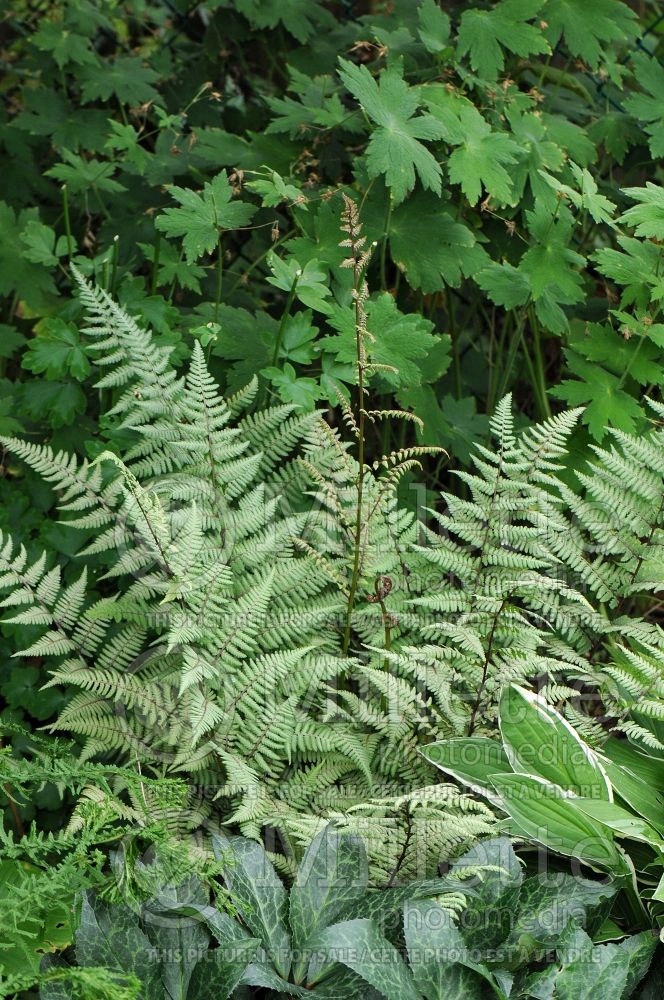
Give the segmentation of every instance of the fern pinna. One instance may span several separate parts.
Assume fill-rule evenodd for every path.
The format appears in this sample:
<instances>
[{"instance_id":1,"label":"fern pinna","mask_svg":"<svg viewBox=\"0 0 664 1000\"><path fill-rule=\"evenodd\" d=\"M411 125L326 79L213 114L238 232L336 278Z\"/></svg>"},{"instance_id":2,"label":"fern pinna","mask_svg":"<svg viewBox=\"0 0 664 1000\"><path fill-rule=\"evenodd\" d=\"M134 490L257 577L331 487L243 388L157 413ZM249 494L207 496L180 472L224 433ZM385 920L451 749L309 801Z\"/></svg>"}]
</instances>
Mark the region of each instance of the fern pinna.
<instances>
[{"instance_id":1,"label":"fern pinna","mask_svg":"<svg viewBox=\"0 0 664 1000\"><path fill-rule=\"evenodd\" d=\"M256 385L227 402L221 398L197 344L185 378L170 363L169 354L102 291L79 279L93 355L105 373L98 385L113 397L109 417L127 445L122 456L105 451L92 463L12 438L3 443L52 483L68 524L93 533L85 551L107 568L96 582L109 597L87 598L85 572L67 588L43 557L30 564L25 549L2 539L2 583L13 623L38 625L44 632L22 655L55 657L50 682L74 691L57 724L83 741L83 758L112 755L153 777L188 774L192 783L181 825L196 828L213 810L254 838L266 827L278 828L295 848L311 839L325 816L365 833L378 881L423 873L457 843L492 829L491 810L439 779L418 750L437 738L493 731L498 690L509 680L537 681L592 742L604 734L574 699L579 686L601 687L607 707L632 730L640 725L631 712L635 696L656 715L662 686L660 630L637 616L640 592L662 587L663 430L637 440L618 431L580 477L578 492L570 488L559 466L578 411L562 414L516 435L507 398L500 403L491 424L498 448L477 447L474 473L463 473L467 499L449 493L423 524L396 503L394 484L417 455L386 456L383 475L357 462L336 430L284 406L249 413ZM347 407L350 430L360 430L357 415ZM371 345L362 363L371 374Z\"/></svg>"}]
</instances>

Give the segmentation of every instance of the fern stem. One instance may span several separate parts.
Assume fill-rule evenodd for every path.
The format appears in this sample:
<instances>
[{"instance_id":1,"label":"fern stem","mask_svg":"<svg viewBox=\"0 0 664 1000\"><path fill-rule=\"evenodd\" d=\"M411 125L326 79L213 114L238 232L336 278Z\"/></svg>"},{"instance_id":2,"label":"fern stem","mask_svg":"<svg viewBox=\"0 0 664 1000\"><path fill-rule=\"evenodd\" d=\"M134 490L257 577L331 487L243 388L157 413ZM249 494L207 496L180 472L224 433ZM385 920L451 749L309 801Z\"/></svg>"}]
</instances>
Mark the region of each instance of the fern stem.
<instances>
[{"instance_id":1,"label":"fern stem","mask_svg":"<svg viewBox=\"0 0 664 1000\"><path fill-rule=\"evenodd\" d=\"M498 611L495 613L488 641L483 665L482 676L477 695L471 714L468 726L467 735L469 737L473 735L477 716L488 677L489 666L492 653L495 634L500 617L507 602L508 598L504 597Z\"/></svg>"},{"instance_id":2,"label":"fern stem","mask_svg":"<svg viewBox=\"0 0 664 1000\"><path fill-rule=\"evenodd\" d=\"M356 313L356 332L358 383L358 468L354 545L353 568L348 600L343 647L343 656L347 655L350 643L352 616L359 578L362 523L362 510L364 486L365 417L365 397L363 352L361 339L359 287L356 291L355 303Z\"/></svg>"},{"instance_id":3,"label":"fern stem","mask_svg":"<svg viewBox=\"0 0 664 1000\"><path fill-rule=\"evenodd\" d=\"M381 611L385 637L384 644L385 651L389 653L392 647L391 638L391 626L392 622L385 603L384 596L384 592L381 588L381 577L377 576L374 585L374 592ZM384 658L384 669L388 671L389 665L389 657Z\"/></svg>"},{"instance_id":4,"label":"fern stem","mask_svg":"<svg viewBox=\"0 0 664 1000\"><path fill-rule=\"evenodd\" d=\"M365 391L365 350L363 336L365 330L366 316L364 309L364 295L366 291L364 280L364 267L370 258L366 252L363 256L361 248L365 240L360 239L360 230L356 207L352 201L347 201L349 243L353 270L353 289L358 390L357 436L358 444L358 467L354 539L353 566L347 606L343 645L343 656L347 655L350 643L352 617L359 580L362 525L362 511L364 491L365 428L366 418Z\"/></svg>"}]
</instances>

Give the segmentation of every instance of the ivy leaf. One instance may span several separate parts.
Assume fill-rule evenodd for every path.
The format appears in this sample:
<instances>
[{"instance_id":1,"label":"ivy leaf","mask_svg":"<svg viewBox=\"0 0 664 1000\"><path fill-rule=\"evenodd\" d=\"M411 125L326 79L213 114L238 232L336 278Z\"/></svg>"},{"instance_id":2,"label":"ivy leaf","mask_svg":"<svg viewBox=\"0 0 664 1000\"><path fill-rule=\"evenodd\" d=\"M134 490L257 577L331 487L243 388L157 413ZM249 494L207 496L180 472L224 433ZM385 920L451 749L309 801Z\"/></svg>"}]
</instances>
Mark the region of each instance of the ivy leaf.
<instances>
[{"instance_id":1,"label":"ivy leaf","mask_svg":"<svg viewBox=\"0 0 664 1000\"><path fill-rule=\"evenodd\" d=\"M72 380L64 381L49 381L42 379L32 379L23 394L23 406L29 417L37 421L45 421L53 428L65 427L73 423L77 416L85 412L86 406L86 396L78 383Z\"/></svg>"},{"instance_id":2,"label":"ivy leaf","mask_svg":"<svg viewBox=\"0 0 664 1000\"><path fill-rule=\"evenodd\" d=\"M159 244L157 286L169 286L174 280L182 288L186 288L200 294L201 290L200 283L206 272L203 266L193 263L188 263L182 259L173 245L162 239ZM147 260L154 264L155 260L155 246L151 244L139 243L138 245L143 252Z\"/></svg>"},{"instance_id":3,"label":"ivy leaf","mask_svg":"<svg viewBox=\"0 0 664 1000\"><path fill-rule=\"evenodd\" d=\"M485 438L488 430L488 419L485 415L476 413L476 399L470 396L458 399L448 393L441 398L430 385L424 385L416 388L400 391L398 397L400 405L411 410L423 421L423 429L417 431L418 444L426 445L445 446L461 464L468 464L471 453L477 441Z\"/></svg>"},{"instance_id":4,"label":"ivy leaf","mask_svg":"<svg viewBox=\"0 0 664 1000\"><path fill-rule=\"evenodd\" d=\"M593 143L597 146L603 145L607 153L616 159L619 164L623 164L627 151L642 140L641 129L632 117L621 111L612 111L604 113L588 127L588 134ZM662 135L661 125L656 126L656 136ZM659 157L664 154L664 143L659 154L653 154ZM625 99L623 106L627 109L629 99ZM651 150L654 138L651 138ZM649 133L647 125L644 130ZM664 71L662 77L664 87ZM659 119L659 111L657 117Z\"/></svg>"},{"instance_id":5,"label":"ivy leaf","mask_svg":"<svg viewBox=\"0 0 664 1000\"><path fill-rule=\"evenodd\" d=\"M219 329L212 352L213 356L231 363L224 366L224 374L226 378L226 389L230 394L238 391L249 383L257 371L270 364L277 327L275 320L266 313L260 312L253 314L247 310L230 306L222 303L219 308L218 315Z\"/></svg>"},{"instance_id":6,"label":"ivy leaf","mask_svg":"<svg viewBox=\"0 0 664 1000\"><path fill-rule=\"evenodd\" d=\"M301 43L308 42L325 12L321 10L317 0L249 0L236 0L237 10L245 16L256 28L274 28L280 23Z\"/></svg>"},{"instance_id":7,"label":"ivy leaf","mask_svg":"<svg viewBox=\"0 0 664 1000\"><path fill-rule=\"evenodd\" d=\"M287 360L300 364L310 364L315 354L314 341L319 331L317 327L312 325L312 310L306 310L288 316L284 324L280 352L279 356Z\"/></svg>"},{"instance_id":8,"label":"ivy leaf","mask_svg":"<svg viewBox=\"0 0 664 1000\"><path fill-rule=\"evenodd\" d=\"M548 128L539 116L533 113L521 114L511 108L507 113L507 118L510 124L513 138L520 148L520 161L509 171L512 178L514 198L522 199L527 181L536 199L548 199L551 203L550 207L555 207L554 195L547 185L541 173L543 169L557 171L564 165L565 153L557 143L550 140Z\"/></svg>"},{"instance_id":9,"label":"ivy leaf","mask_svg":"<svg viewBox=\"0 0 664 1000\"><path fill-rule=\"evenodd\" d=\"M430 114L415 115L420 103L419 91L405 83L400 67L395 64L382 72L377 83L365 65L359 66L340 58L342 80L349 91L358 101L368 116L378 127L373 132L366 151L367 167L371 178L383 173L398 205L415 186L416 173L425 188L440 194L442 182L441 167L432 154L419 140L433 140L443 137L442 125Z\"/></svg>"},{"instance_id":10,"label":"ivy leaf","mask_svg":"<svg viewBox=\"0 0 664 1000\"><path fill-rule=\"evenodd\" d=\"M43 20L31 40L39 50L50 53L60 69L72 62L78 65L98 65L100 60L91 48L89 39L66 28L61 22L55 21Z\"/></svg>"},{"instance_id":11,"label":"ivy leaf","mask_svg":"<svg viewBox=\"0 0 664 1000\"><path fill-rule=\"evenodd\" d=\"M4 324L0 324L0 358L8 359L13 356L17 349L25 344L26 340L25 336L15 327Z\"/></svg>"},{"instance_id":12,"label":"ivy leaf","mask_svg":"<svg viewBox=\"0 0 664 1000\"><path fill-rule=\"evenodd\" d=\"M635 228L635 235L648 239L664 240L664 188L647 181L645 187L631 187L623 189L625 194L638 203L622 214L618 221L626 224Z\"/></svg>"},{"instance_id":13,"label":"ivy leaf","mask_svg":"<svg viewBox=\"0 0 664 1000\"><path fill-rule=\"evenodd\" d=\"M577 210L585 210L595 222L614 225L612 216L616 205L603 195L599 194L597 184L588 170L570 161L569 167L577 186L576 189L562 183L557 179L542 171L539 171L550 186L567 197Z\"/></svg>"},{"instance_id":14,"label":"ivy leaf","mask_svg":"<svg viewBox=\"0 0 664 1000\"><path fill-rule=\"evenodd\" d=\"M489 297L493 303L509 310L526 304L530 295L531 288L529 279L525 274L508 262L491 262L474 275L474 279L478 285Z\"/></svg>"},{"instance_id":15,"label":"ivy leaf","mask_svg":"<svg viewBox=\"0 0 664 1000\"><path fill-rule=\"evenodd\" d=\"M662 247L648 241L643 241L633 237L618 236L616 241L620 249L608 247L597 251L594 256L603 274L619 284L625 286L621 299L622 306L636 303L644 309L648 308L651 300L658 301L664 298L664 273L660 274L661 269Z\"/></svg>"},{"instance_id":16,"label":"ivy leaf","mask_svg":"<svg viewBox=\"0 0 664 1000\"><path fill-rule=\"evenodd\" d=\"M60 379L69 375L82 382L90 372L90 364L81 345L78 330L58 317L48 317L36 325L37 336L31 339L22 360L22 367L36 374L45 374L48 380Z\"/></svg>"},{"instance_id":17,"label":"ivy leaf","mask_svg":"<svg viewBox=\"0 0 664 1000\"><path fill-rule=\"evenodd\" d=\"M637 52L633 58L635 79L643 89L644 93L632 92L625 98L624 107L627 112L644 124L644 131L650 136L649 143L652 156L658 159L664 156L664 108L662 104L661 96L664 91L664 68L657 59L643 52Z\"/></svg>"},{"instance_id":18,"label":"ivy leaf","mask_svg":"<svg viewBox=\"0 0 664 1000\"><path fill-rule=\"evenodd\" d=\"M349 363L344 364L337 361L332 355L323 354L321 360L321 374L320 379L321 399L325 398L332 407L339 404L338 391L348 398L349 393L345 385L356 384L356 369L354 365Z\"/></svg>"},{"instance_id":19,"label":"ivy leaf","mask_svg":"<svg viewBox=\"0 0 664 1000\"><path fill-rule=\"evenodd\" d=\"M230 202L233 193L225 169L209 182L205 182L201 195L190 189L173 186L168 190L181 207L165 209L155 222L156 228L168 236L183 236L183 246L187 263L193 263L205 253L211 253L215 248L223 231L238 228L247 224L253 216L255 208L240 201Z\"/></svg>"},{"instance_id":20,"label":"ivy leaf","mask_svg":"<svg viewBox=\"0 0 664 1000\"><path fill-rule=\"evenodd\" d=\"M16 248L21 246L21 235L31 221L38 221L37 209L32 208L24 210L17 214L8 204L0 201L0 231L2 235L0 242L0 295L8 295L15 292L20 300L26 302L31 306L38 308L42 306L44 296L55 294L56 290L52 277L43 267L32 262L23 254L16 252Z\"/></svg>"},{"instance_id":21,"label":"ivy leaf","mask_svg":"<svg viewBox=\"0 0 664 1000\"><path fill-rule=\"evenodd\" d=\"M57 164L45 172L46 175L66 184L71 194L87 193L90 189L94 189L111 194L118 194L123 192L127 189L112 177L116 170L116 164L105 162L93 158L87 159L64 148L61 155L65 162Z\"/></svg>"},{"instance_id":22,"label":"ivy leaf","mask_svg":"<svg viewBox=\"0 0 664 1000\"><path fill-rule=\"evenodd\" d=\"M133 126L124 124L110 119L109 123L111 130L111 134L104 144L104 149L121 154L124 168L132 168L139 176L143 176L149 163L152 154L140 145L140 135Z\"/></svg>"},{"instance_id":23,"label":"ivy leaf","mask_svg":"<svg viewBox=\"0 0 664 1000\"><path fill-rule=\"evenodd\" d=\"M464 224L454 220L438 197L424 191L416 191L405 204L394 210L391 218L389 235L391 255L396 264L405 274L411 287L429 293L441 290L446 284L455 287L459 285L462 278L470 275L487 260L486 253L476 240L472 232Z\"/></svg>"},{"instance_id":24,"label":"ivy leaf","mask_svg":"<svg viewBox=\"0 0 664 1000\"><path fill-rule=\"evenodd\" d=\"M529 279L533 299L538 306L538 315L547 328L558 331L566 328L566 321L559 304L572 304L583 300L584 296L582 278L577 269L585 263L585 259L570 247L573 218L569 211L560 210L557 215L548 211L541 203L536 203L535 208L526 214L528 230L536 243L523 256L519 264L519 271Z\"/></svg>"},{"instance_id":25,"label":"ivy leaf","mask_svg":"<svg viewBox=\"0 0 664 1000\"><path fill-rule=\"evenodd\" d=\"M298 408L308 411L313 410L319 397L319 388L316 379L308 377L299 377L295 369L290 363L286 362L282 369L270 366L261 370L260 374L267 378L276 389L284 402L295 404Z\"/></svg>"},{"instance_id":26,"label":"ivy leaf","mask_svg":"<svg viewBox=\"0 0 664 1000\"><path fill-rule=\"evenodd\" d=\"M661 347L654 342L637 336L627 338L619 334L609 326L596 323L588 323L583 331L572 337L570 341L573 350L588 360L602 365L614 374L624 379L628 375L642 385L654 384L659 385L664 381L664 369L661 364L662 354Z\"/></svg>"},{"instance_id":27,"label":"ivy leaf","mask_svg":"<svg viewBox=\"0 0 664 1000\"><path fill-rule=\"evenodd\" d=\"M158 80L158 75L152 68L145 66L140 58L135 56L119 56L113 61L108 60L98 67L85 69L81 72L82 96L84 102L89 103L96 100L107 101L114 97L122 104L133 106L156 100L159 95L152 85Z\"/></svg>"},{"instance_id":28,"label":"ivy leaf","mask_svg":"<svg viewBox=\"0 0 664 1000\"><path fill-rule=\"evenodd\" d=\"M275 207L284 202L306 204L307 198L300 189L286 182L279 173L267 167L261 167L264 176L246 183L246 188L257 193L261 198L262 206Z\"/></svg>"},{"instance_id":29,"label":"ivy leaf","mask_svg":"<svg viewBox=\"0 0 664 1000\"><path fill-rule=\"evenodd\" d=\"M362 129L358 114L349 115L337 92L337 85L332 76L328 74L312 77L291 66L288 69L290 80L288 89L297 95L298 101L291 97L267 97L266 101L273 115L266 129L267 134L287 132L291 138L301 137L312 126L327 128L343 125L345 130L354 132Z\"/></svg>"},{"instance_id":30,"label":"ivy leaf","mask_svg":"<svg viewBox=\"0 0 664 1000\"><path fill-rule=\"evenodd\" d=\"M568 368L572 374L576 375L578 380L564 380L557 386L550 390L551 395L566 402L569 406L586 405L582 419L583 423L587 424L591 434L596 441L601 442L609 425L630 433L634 432L637 425L643 418L643 413L636 400L621 387L621 380L595 363L587 361L573 351L566 349L565 354Z\"/></svg>"},{"instance_id":31,"label":"ivy leaf","mask_svg":"<svg viewBox=\"0 0 664 1000\"><path fill-rule=\"evenodd\" d=\"M481 74L483 79L494 81L504 67L504 49L523 58L531 54L549 54L551 49L540 28L526 22L537 16L544 0L502 0L487 10L477 9L466 10L461 17L458 36L457 53L461 57L469 53L472 68Z\"/></svg>"},{"instance_id":32,"label":"ivy leaf","mask_svg":"<svg viewBox=\"0 0 664 1000\"><path fill-rule=\"evenodd\" d=\"M41 264L47 267L52 267L57 265L60 258L66 255L68 251L67 236L62 236L57 240L54 230L36 219L31 219L21 233L20 239L24 246L23 256L33 263Z\"/></svg>"},{"instance_id":33,"label":"ivy leaf","mask_svg":"<svg viewBox=\"0 0 664 1000\"><path fill-rule=\"evenodd\" d=\"M461 138L453 135L448 138L452 145L460 143L450 156L448 165L450 180L459 185L471 205L475 205L481 196L483 187L500 204L510 204L513 195L512 180L506 166L516 163L519 146L505 134L492 131L491 127L474 107L463 106L459 110L459 130Z\"/></svg>"},{"instance_id":34,"label":"ivy leaf","mask_svg":"<svg viewBox=\"0 0 664 1000\"><path fill-rule=\"evenodd\" d=\"M389 292L367 302L368 329L377 338L368 346L369 362L379 365L388 365L397 371L380 371L380 378L395 388L422 384L424 375L424 365L419 363L426 359L430 351L437 344L437 339L432 333L433 325L418 313L408 314L401 313ZM354 363L356 355L354 313L352 309L334 306L328 322L338 331L338 335L325 337L320 342L320 346L331 351L341 363Z\"/></svg>"},{"instance_id":35,"label":"ivy leaf","mask_svg":"<svg viewBox=\"0 0 664 1000\"><path fill-rule=\"evenodd\" d=\"M108 129L107 113L99 110L76 107L70 104L62 94L57 91L45 88L39 88L24 95L23 109L13 121L13 126L31 135L50 136L53 147L58 151L64 148L76 151L80 148L92 151L99 151L103 146Z\"/></svg>"},{"instance_id":36,"label":"ivy leaf","mask_svg":"<svg viewBox=\"0 0 664 1000\"><path fill-rule=\"evenodd\" d=\"M435 0L423 0L418 11L418 20L419 24L418 33L427 51L435 55L441 53L448 46L450 30L450 20L447 14L443 12Z\"/></svg>"},{"instance_id":37,"label":"ivy leaf","mask_svg":"<svg viewBox=\"0 0 664 1000\"><path fill-rule=\"evenodd\" d=\"M305 305L319 312L328 313L332 307L325 300L330 295L330 291L326 284L326 274L320 268L315 258L308 261L302 268L296 258L291 257L286 260L271 252L268 257L268 263L273 275L267 279L269 283L278 288L289 293L294 289L295 296Z\"/></svg>"},{"instance_id":38,"label":"ivy leaf","mask_svg":"<svg viewBox=\"0 0 664 1000\"><path fill-rule=\"evenodd\" d=\"M367 919L356 919L336 923L322 931L316 940L316 951L329 952L326 962L334 961L335 957L361 976L382 996L390 1000L418 1000L419 994L415 986L411 972L399 953L389 941L383 937L375 923Z\"/></svg>"},{"instance_id":39,"label":"ivy leaf","mask_svg":"<svg viewBox=\"0 0 664 1000\"><path fill-rule=\"evenodd\" d=\"M547 0L541 12L541 17L547 25L546 33L553 48L563 36L566 45L572 55L580 57L588 63L595 70L604 56L603 44L626 41L634 36L636 15L622 0L584 0L583 4L575 0Z\"/></svg>"}]
</instances>

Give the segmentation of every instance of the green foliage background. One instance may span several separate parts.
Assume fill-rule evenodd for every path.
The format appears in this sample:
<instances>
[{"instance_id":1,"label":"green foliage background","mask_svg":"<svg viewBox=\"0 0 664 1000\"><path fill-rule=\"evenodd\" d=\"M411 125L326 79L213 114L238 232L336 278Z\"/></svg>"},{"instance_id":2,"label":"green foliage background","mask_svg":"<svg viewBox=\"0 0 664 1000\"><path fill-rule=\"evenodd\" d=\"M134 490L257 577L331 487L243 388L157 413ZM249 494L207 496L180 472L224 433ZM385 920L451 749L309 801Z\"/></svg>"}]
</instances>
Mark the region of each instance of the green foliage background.
<instances>
[{"instance_id":1,"label":"green foliage background","mask_svg":"<svg viewBox=\"0 0 664 1000\"><path fill-rule=\"evenodd\" d=\"M367 278L376 406L408 409L418 420L372 427L367 443L368 462L411 444L444 447L456 469L468 465L471 445L488 441L488 417L510 389L525 423L578 404L586 409L572 440L569 475L604 441L609 427L640 434L653 424L644 397L663 400L664 194L660 185L664 127L663 13L655 0L502 0L496 3L397 0L353 3L318 0L210 0L204 3L103 0L17 1L1 5L0 220L0 431L93 458L124 443L104 417L107 390L97 390L79 333L80 305L72 298L69 261L111 293L183 363L198 340L221 388L233 394L257 374L260 402L288 401L303 411L324 408L332 424L341 424L340 397L352 398L356 376L350 273L339 268L341 191L352 192L374 250ZM31 557L45 547L70 583L78 573L74 558L87 539L56 524L53 491L24 465L3 453L0 483L0 527L20 536ZM40 689L48 674L40 657L12 666L11 651L30 645L31 625L5 625L0 639L2 719L34 729L53 720L68 696L59 688ZM62 798L48 781L20 811L20 822L55 830L63 823ZM446 456L425 459L426 488L464 494L465 485L448 473ZM399 484L403 504L423 502L414 472ZM28 746L20 734L11 740L18 755ZM6 827L17 823L7 808Z\"/></svg>"}]
</instances>

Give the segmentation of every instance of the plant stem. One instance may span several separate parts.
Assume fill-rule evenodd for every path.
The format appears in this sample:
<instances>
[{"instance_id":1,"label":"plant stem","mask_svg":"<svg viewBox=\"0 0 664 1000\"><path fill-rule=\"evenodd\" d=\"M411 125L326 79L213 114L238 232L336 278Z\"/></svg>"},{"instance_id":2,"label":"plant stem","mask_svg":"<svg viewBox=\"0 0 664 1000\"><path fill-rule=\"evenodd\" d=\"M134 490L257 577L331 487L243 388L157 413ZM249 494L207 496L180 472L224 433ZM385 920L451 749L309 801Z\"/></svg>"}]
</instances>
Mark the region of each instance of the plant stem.
<instances>
[{"instance_id":1,"label":"plant stem","mask_svg":"<svg viewBox=\"0 0 664 1000\"><path fill-rule=\"evenodd\" d=\"M455 392L457 400L461 398L461 377L460 362L458 346L458 338L455 315L452 298L452 293L450 287L446 283L445 290L448 319L452 350L455 385Z\"/></svg>"},{"instance_id":2,"label":"plant stem","mask_svg":"<svg viewBox=\"0 0 664 1000\"><path fill-rule=\"evenodd\" d=\"M67 247L68 257L71 261L73 251L72 247L73 245L70 219L69 206L67 184L62 184L63 210L66 236L67 240Z\"/></svg>"},{"instance_id":3,"label":"plant stem","mask_svg":"<svg viewBox=\"0 0 664 1000\"><path fill-rule=\"evenodd\" d=\"M298 271L291 286L279 326L272 359L272 367L277 366L286 323L290 315L290 311L295 297L297 285L300 275Z\"/></svg>"},{"instance_id":4,"label":"plant stem","mask_svg":"<svg viewBox=\"0 0 664 1000\"><path fill-rule=\"evenodd\" d=\"M156 293L158 277L158 271L160 259L160 251L161 239L160 232L157 231L154 248L150 286L150 294L153 295Z\"/></svg>"},{"instance_id":5,"label":"plant stem","mask_svg":"<svg viewBox=\"0 0 664 1000\"><path fill-rule=\"evenodd\" d=\"M540 327L532 305L529 311L530 327L533 334L533 342L535 371L542 415L546 418L551 418L551 411L547 393L547 388L546 377L541 349Z\"/></svg>"},{"instance_id":6,"label":"plant stem","mask_svg":"<svg viewBox=\"0 0 664 1000\"><path fill-rule=\"evenodd\" d=\"M222 295L223 265L222 236L220 231L217 247L217 284L214 313L214 321L216 324L218 317L218 313Z\"/></svg>"},{"instance_id":7,"label":"plant stem","mask_svg":"<svg viewBox=\"0 0 664 1000\"><path fill-rule=\"evenodd\" d=\"M119 255L119 236L115 235L113 239L111 268L110 291L111 296L115 296Z\"/></svg>"},{"instance_id":8,"label":"plant stem","mask_svg":"<svg viewBox=\"0 0 664 1000\"><path fill-rule=\"evenodd\" d=\"M383 238L381 243L380 264L381 288L383 291L387 290L387 267L386 263L387 249L387 244L389 235L392 211L392 198L391 193L388 193L388 206L386 211Z\"/></svg>"}]
</instances>

